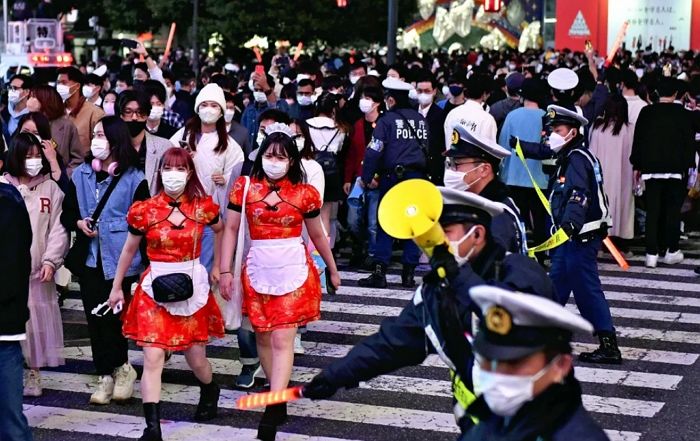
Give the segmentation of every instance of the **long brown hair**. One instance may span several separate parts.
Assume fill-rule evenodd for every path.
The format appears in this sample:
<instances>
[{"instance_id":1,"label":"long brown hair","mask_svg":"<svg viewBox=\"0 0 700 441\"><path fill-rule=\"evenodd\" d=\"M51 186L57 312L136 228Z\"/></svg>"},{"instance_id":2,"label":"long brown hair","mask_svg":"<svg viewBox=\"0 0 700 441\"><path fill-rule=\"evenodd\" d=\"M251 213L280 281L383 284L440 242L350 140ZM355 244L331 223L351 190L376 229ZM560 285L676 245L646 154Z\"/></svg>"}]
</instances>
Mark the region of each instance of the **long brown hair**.
<instances>
[{"instance_id":1,"label":"long brown hair","mask_svg":"<svg viewBox=\"0 0 700 441\"><path fill-rule=\"evenodd\" d=\"M163 191L162 176L162 171L164 166L178 167L185 166L191 174L185 188L183 194L189 199L205 197L207 195L198 177L192 157L186 150L178 147L172 147L165 152L161 158L157 183L157 192Z\"/></svg>"},{"instance_id":2,"label":"long brown hair","mask_svg":"<svg viewBox=\"0 0 700 441\"><path fill-rule=\"evenodd\" d=\"M41 111L51 122L66 115L65 110L65 105L57 91L54 88L47 85L37 85L30 90L30 97L34 97L41 103Z\"/></svg>"},{"instance_id":3,"label":"long brown hair","mask_svg":"<svg viewBox=\"0 0 700 441\"><path fill-rule=\"evenodd\" d=\"M185 130L185 134L190 134L182 136L188 136L187 141L188 146L191 151L196 151L197 136L203 132L201 128L202 124L200 117L196 114L188 120ZM218 137L218 143L214 151L215 153L219 154L225 151L228 147L228 133L226 127L226 123L222 113L221 117L216 121L216 130Z\"/></svg>"}]
</instances>

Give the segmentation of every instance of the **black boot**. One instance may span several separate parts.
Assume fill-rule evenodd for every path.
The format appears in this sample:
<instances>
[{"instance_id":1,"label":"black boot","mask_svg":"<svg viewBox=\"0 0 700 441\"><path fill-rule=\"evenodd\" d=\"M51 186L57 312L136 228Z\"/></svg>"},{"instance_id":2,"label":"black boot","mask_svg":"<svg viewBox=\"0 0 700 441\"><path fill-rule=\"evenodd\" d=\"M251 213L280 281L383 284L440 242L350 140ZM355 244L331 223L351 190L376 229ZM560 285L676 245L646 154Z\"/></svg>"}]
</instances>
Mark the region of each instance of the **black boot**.
<instances>
[{"instance_id":1,"label":"black boot","mask_svg":"<svg viewBox=\"0 0 700 441\"><path fill-rule=\"evenodd\" d=\"M597 332L600 342L599 348L591 352L583 353L579 354L579 361L589 363L614 364L621 364L622 362L621 353L618 347L615 333L607 331Z\"/></svg>"},{"instance_id":2,"label":"black boot","mask_svg":"<svg viewBox=\"0 0 700 441\"><path fill-rule=\"evenodd\" d=\"M381 263L376 263L375 268L372 274L366 278L358 280L358 285L362 287L381 288L387 288L386 273L386 266Z\"/></svg>"},{"instance_id":3,"label":"black boot","mask_svg":"<svg viewBox=\"0 0 700 441\"><path fill-rule=\"evenodd\" d=\"M160 410L159 403L143 403L143 407L146 424L146 430L145 428L143 434L139 439L139 441L162 441L162 437L160 423Z\"/></svg>"},{"instance_id":4,"label":"black boot","mask_svg":"<svg viewBox=\"0 0 700 441\"><path fill-rule=\"evenodd\" d=\"M287 406L285 402L281 404L267 406L259 425L258 430L257 438L262 441L274 441L276 436L278 426L282 425L287 419Z\"/></svg>"},{"instance_id":5,"label":"black boot","mask_svg":"<svg viewBox=\"0 0 700 441\"><path fill-rule=\"evenodd\" d=\"M411 265L407 265L403 265L401 280L402 280L402 287L407 288L413 288L417 285L414 278L415 276L415 266Z\"/></svg>"},{"instance_id":6,"label":"black boot","mask_svg":"<svg viewBox=\"0 0 700 441\"><path fill-rule=\"evenodd\" d=\"M198 381L200 388L200 399L195 413L194 420L200 422L208 421L216 417L218 413L218 402L220 394L220 388L213 380L208 384L204 384Z\"/></svg>"}]
</instances>

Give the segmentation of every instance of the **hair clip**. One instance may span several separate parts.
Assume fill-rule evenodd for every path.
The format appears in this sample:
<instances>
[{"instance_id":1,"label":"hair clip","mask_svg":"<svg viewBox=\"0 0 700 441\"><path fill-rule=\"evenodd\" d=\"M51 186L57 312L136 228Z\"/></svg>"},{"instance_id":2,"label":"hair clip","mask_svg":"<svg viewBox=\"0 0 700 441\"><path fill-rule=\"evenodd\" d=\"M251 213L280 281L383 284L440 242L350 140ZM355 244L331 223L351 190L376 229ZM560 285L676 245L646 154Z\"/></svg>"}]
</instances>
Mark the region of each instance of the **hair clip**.
<instances>
[{"instance_id":1,"label":"hair clip","mask_svg":"<svg viewBox=\"0 0 700 441\"><path fill-rule=\"evenodd\" d=\"M265 129L265 133L268 137L274 133L282 133L292 138L297 134L286 124L277 122L272 124Z\"/></svg>"}]
</instances>

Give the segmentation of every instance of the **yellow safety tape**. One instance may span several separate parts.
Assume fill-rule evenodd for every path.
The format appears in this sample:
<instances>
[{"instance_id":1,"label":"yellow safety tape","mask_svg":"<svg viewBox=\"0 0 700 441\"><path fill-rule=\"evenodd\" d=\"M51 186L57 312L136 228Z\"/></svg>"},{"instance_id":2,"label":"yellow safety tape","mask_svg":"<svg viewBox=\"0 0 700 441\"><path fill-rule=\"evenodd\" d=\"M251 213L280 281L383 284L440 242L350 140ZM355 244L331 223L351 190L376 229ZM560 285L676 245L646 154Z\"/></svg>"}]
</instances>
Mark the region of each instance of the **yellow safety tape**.
<instances>
[{"instance_id":1,"label":"yellow safety tape","mask_svg":"<svg viewBox=\"0 0 700 441\"><path fill-rule=\"evenodd\" d=\"M541 190L528 167L521 147L519 138L515 138L517 139L515 150L518 157L519 157L529 176L536 192L539 198L546 210L550 216L552 215L551 211L551 207L548 199Z\"/></svg>"},{"instance_id":2,"label":"yellow safety tape","mask_svg":"<svg viewBox=\"0 0 700 441\"><path fill-rule=\"evenodd\" d=\"M543 243L533 248L528 249L528 257L534 257L535 253L544 251L549 250L555 248L568 241L569 237L564 230L560 228L547 240Z\"/></svg>"},{"instance_id":3,"label":"yellow safety tape","mask_svg":"<svg viewBox=\"0 0 700 441\"><path fill-rule=\"evenodd\" d=\"M475 401L477 397L473 392L468 389L459 376L454 371L450 370L450 376L452 380L452 389L454 397L462 408L466 411L471 404ZM478 423L478 419L470 414L469 416L475 424Z\"/></svg>"}]
</instances>

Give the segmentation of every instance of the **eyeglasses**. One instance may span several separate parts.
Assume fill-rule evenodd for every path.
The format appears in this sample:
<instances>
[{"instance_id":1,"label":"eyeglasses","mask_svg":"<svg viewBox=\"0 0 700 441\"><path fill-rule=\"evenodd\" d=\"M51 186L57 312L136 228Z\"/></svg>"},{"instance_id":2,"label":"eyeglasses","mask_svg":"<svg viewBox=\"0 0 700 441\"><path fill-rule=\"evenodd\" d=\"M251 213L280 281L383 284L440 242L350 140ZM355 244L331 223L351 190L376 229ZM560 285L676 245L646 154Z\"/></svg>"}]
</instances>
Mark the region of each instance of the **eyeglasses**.
<instances>
[{"instance_id":1,"label":"eyeglasses","mask_svg":"<svg viewBox=\"0 0 700 441\"><path fill-rule=\"evenodd\" d=\"M135 110L127 108L122 111L122 115L128 117L134 116L134 115L138 116L143 117L147 116L145 112L140 109L136 110Z\"/></svg>"},{"instance_id":2,"label":"eyeglasses","mask_svg":"<svg viewBox=\"0 0 700 441\"><path fill-rule=\"evenodd\" d=\"M19 91L23 90L23 87L14 86L10 85L9 87L8 85L8 90L15 91Z\"/></svg>"},{"instance_id":3,"label":"eyeglasses","mask_svg":"<svg viewBox=\"0 0 700 441\"><path fill-rule=\"evenodd\" d=\"M108 301L105 301L92 309L91 314L100 317L104 316L111 310L115 315L121 313L123 306L123 302L118 303L112 308L109 307Z\"/></svg>"},{"instance_id":4,"label":"eyeglasses","mask_svg":"<svg viewBox=\"0 0 700 441\"><path fill-rule=\"evenodd\" d=\"M447 162L447 166L453 170L465 165L476 164L481 164L485 162L483 161L477 161L479 160L464 162L457 162L453 159L448 159Z\"/></svg>"}]
</instances>

